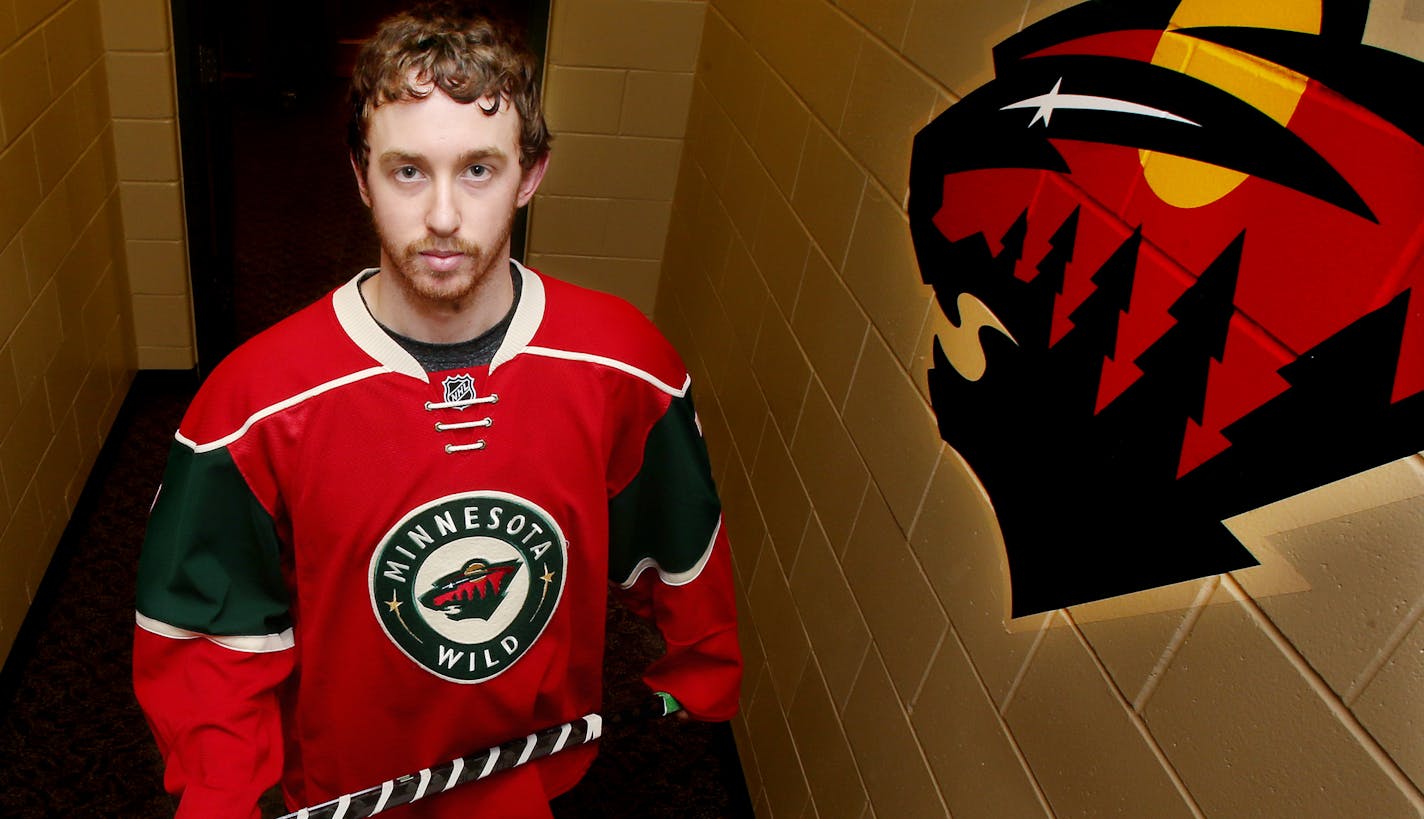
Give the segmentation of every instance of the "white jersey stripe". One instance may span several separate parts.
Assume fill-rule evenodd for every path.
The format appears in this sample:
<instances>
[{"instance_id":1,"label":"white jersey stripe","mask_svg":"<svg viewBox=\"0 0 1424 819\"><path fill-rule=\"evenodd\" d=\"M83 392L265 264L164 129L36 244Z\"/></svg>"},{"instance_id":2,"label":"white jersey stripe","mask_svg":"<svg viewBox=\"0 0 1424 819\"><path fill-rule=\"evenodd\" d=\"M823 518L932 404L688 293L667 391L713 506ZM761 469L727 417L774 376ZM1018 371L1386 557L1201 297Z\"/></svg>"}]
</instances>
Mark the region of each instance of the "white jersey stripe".
<instances>
[{"instance_id":1,"label":"white jersey stripe","mask_svg":"<svg viewBox=\"0 0 1424 819\"><path fill-rule=\"evenodd\" d=\"M333 815L333 819L344 819L350 807L351 798L349 794L340 797L338 801L335 813Z\"/></svg>"},{"instance_id":2,"label":"white jersey stripe","mask_svg":"<svg viewBox=\"0 0 1424 819\"><path fill-rule=\"evenodd\" d=\"M703 553L695 565L685 571L677 573L666 572L653 557L643 558L633 567L626 580L619 583L620 588L629 589L635 584L642 572L649 568L655 568L661 581L666 585L677 586L688 584L697 578L705 567L710 557L722 524L722 519L720 515L718 521Z\"/></svg>"},{"instance_id":3,"label":"white jersey stripe","mask_svg":"<svg viewBox=\"0 0 1424 819\"><path fill-rule=\"evenodd\" d=\"M175 438L196 453L203 453L223 448L242 438L256 422L290 408L327 391L371 377L392 372L390 368L383 366L378 366L355 372L317 386L260 410L249 417L238 430L214 441L203 443L199 443L185 437L181 432L175 433Z\"/></svg>"},{"instance_id":4,"label":"white jersey stripe","mask_svg":"<svg viewBox=\"0 0 1424 819\"><path fill-rule=\"evenodd\" d=\"M425 796L427 789L432 777L431 770L428 768L421 770L419 774L419 783L414 796L411 801L418 800Z\"/></svg>"},{"instance_id":5,"label":"white jersey stripe","mask_svg":"<svg viewBox=\"0 0 1424 819\"><path fill-rule=\"evenodd\" d=\"M174 626L136 612L135 616L137 626L147 632L170 639L187 640L201 638L235 651L246 653L273 653L293 648L295 644L294 631L290 628L276 634L256 635L207 635Z\"/></svg>"},{"instance_id":6,"label":"white jersey stripe","mask_svg":"<svg viewBox=\"0 0 1424 819\"><path fill-rule=\"evenodd\" d=\"M633 375L669 395L680 398L686 395L690 386L690 376L686 376L681 387L675 387L664 382L646 371L621 361L600 355L535 346L524 348L523 353L553 358L599 364Z\"/></svg>"}]
</instances>

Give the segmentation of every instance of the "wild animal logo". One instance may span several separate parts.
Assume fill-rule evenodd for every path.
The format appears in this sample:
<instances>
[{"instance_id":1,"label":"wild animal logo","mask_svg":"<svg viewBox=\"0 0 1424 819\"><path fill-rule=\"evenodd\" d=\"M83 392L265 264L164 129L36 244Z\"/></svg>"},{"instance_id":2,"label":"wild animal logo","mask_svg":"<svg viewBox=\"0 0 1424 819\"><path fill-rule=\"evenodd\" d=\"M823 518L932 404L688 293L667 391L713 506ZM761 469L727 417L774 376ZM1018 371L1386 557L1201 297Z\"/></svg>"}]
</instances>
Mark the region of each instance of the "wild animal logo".
<instances>
[{"instance_id":1,"label":"wild animal logo","mask_svg":"<svg viewBox=\"0 0 1424 819\"><path fill-rule=\"evenodd\" d=\"M409 513L384 536L373 554L370 566L370 589L373 612L387 636L407 657L431 673L453 682L476 683L496 676L515 664L534 645L558 607L564 585L567 562L567 542L554 518L531 501L501 492L471 492L438 499Z\"/></svg>"},{"instance_id":2,"label":"wild animal logo","mask_svg":"<svg viewBox=\"0 0 1424 819\"><path fill-rule=\"evenodd\" d=\"M1370 8L1363 0L1297 0L1252 4L1212 0L1100 0L1072 7L1020 32L994 48L995 78L950 107L914 139L908 211L920 272L955 331L934 339L928 387L943 439L967 460L991 499L1005 542L1015 617L1247 567L1257 562L1221 521L1424 449L1424 271L1418 228L1424 221L1424 106L1397 89L1422 87L1424 63L1362 43Z\"/></svg>"},{"instance_id":3,"label":"wild animal logo","mask_svg":"<svg viewBox=\"0 0 1424 819\"><path fill-rule=\"evenodd\" d=\"M505 598L510 577L516 573L522 565L522 561L514 560L491 564L480 557L466 562L460 569L437 579L429 590L419 598L421 604L427 608L441 612L453 621L474 617L487 620Z\"/></svg>"}]
</instances>

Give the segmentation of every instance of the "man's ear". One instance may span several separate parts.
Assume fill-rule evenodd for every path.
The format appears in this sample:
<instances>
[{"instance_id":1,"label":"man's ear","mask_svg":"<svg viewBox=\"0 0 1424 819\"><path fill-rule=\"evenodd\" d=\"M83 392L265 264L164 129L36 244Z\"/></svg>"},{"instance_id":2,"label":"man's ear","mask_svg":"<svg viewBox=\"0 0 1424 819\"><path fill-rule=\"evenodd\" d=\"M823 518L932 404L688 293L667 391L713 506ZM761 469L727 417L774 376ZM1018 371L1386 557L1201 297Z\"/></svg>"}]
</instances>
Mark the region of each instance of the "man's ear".
<instances>
[{"instance_id":1,"label":"man's ear","mask_svg":"<svg viewBox=\"0 0 1424 819\"><path fill-rule=\"evenodd\" d=\"M523 207L532 199L547 169L549 156L547 152L536 160L534 164L528 168L523 170L518 193L517 206Z\"/></svg>"},{"instance_id":2,"label":"man's ear","mask_svg":"<svg viewBox=\"0 0 1424 819\"><path fill-rule=\"evenodd\" d=\"M367 185L365 171L358 163L354 153L347 153L358 185L361 198L365 205L369 208L372 203Z\"/></svg>"}]
</instances>

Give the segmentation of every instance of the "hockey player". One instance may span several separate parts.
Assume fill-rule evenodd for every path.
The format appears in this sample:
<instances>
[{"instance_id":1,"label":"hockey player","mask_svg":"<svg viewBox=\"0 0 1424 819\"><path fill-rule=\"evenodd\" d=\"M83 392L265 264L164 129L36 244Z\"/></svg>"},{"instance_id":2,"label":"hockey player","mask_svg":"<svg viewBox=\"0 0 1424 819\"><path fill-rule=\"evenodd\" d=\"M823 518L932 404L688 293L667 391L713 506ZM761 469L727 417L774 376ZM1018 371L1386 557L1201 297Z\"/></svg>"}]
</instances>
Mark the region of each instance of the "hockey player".
<instances>
[{"instance_id":1,"label":"hockey player","mask_svg":"<svg viewBox=\"0 0 1424 819\"><path fill-rule=\"evenodd\" d=\"M509 259L513 213L532 198L548 163L548 142L530 54L500 25L433 5L388 20L361 53L352 81L351 163L381 242L381 263L244 345L214 369L177 431L140 560L134 683L166 761L165 786L181 797L179 817L257 817L258 795L280 780L289 806L309 805L599 709L606 601L610 583L663 632L668 652L643 677L655 689L672 693L695 719L726 720L736 711L741 670L726 536L683 365L665 340L635 309L618 299L550 279ZM388 812L392 817L548 817L548 800L574 786L592 760L592 747L570 750L505 774Z\"/></svg>"}]
</instances>

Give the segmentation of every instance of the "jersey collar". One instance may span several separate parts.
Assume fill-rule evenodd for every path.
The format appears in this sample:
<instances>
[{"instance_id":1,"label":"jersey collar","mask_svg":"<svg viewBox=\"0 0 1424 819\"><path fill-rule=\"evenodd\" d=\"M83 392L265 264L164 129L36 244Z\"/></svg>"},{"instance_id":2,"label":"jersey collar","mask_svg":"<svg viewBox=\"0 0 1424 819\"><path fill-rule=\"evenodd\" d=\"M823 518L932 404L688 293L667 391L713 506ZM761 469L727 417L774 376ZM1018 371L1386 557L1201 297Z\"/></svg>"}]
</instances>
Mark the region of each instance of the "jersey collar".
<instances>
[{"instance_id":1,"label":"jersey collar","mask_svg":"<svg viewBox=\"0 0 1424 819\"><path fill-rule=\"evenodd\" d=\"M541 276L517 261L512 260L522 279L522 288L518 305L504 340L491 361L489 370L492 374L498 367L520 353L528 346L542 323L546 305L546 296Z\"/></svg>"},{"instance_id":2,"label":"jersey collar","mask_svg":"<svg viewBox=\"0 0 1424 819\"><path fill-rule=\"evenodd\" d=\"M370 313L359 292L360 282L377 272L377 267L363 270L336 291L333 296L333 308L340 326L352 341L364 352L390 371L428 382L428 375L417 361L383 330ZM504 341L496 352L489 367L491 372L523 351L533 338L542 322L545 309L545 292L540 275L516 261L512 260L522 279L522 289L519 302Z\"/></svg>"}]
</instances>

